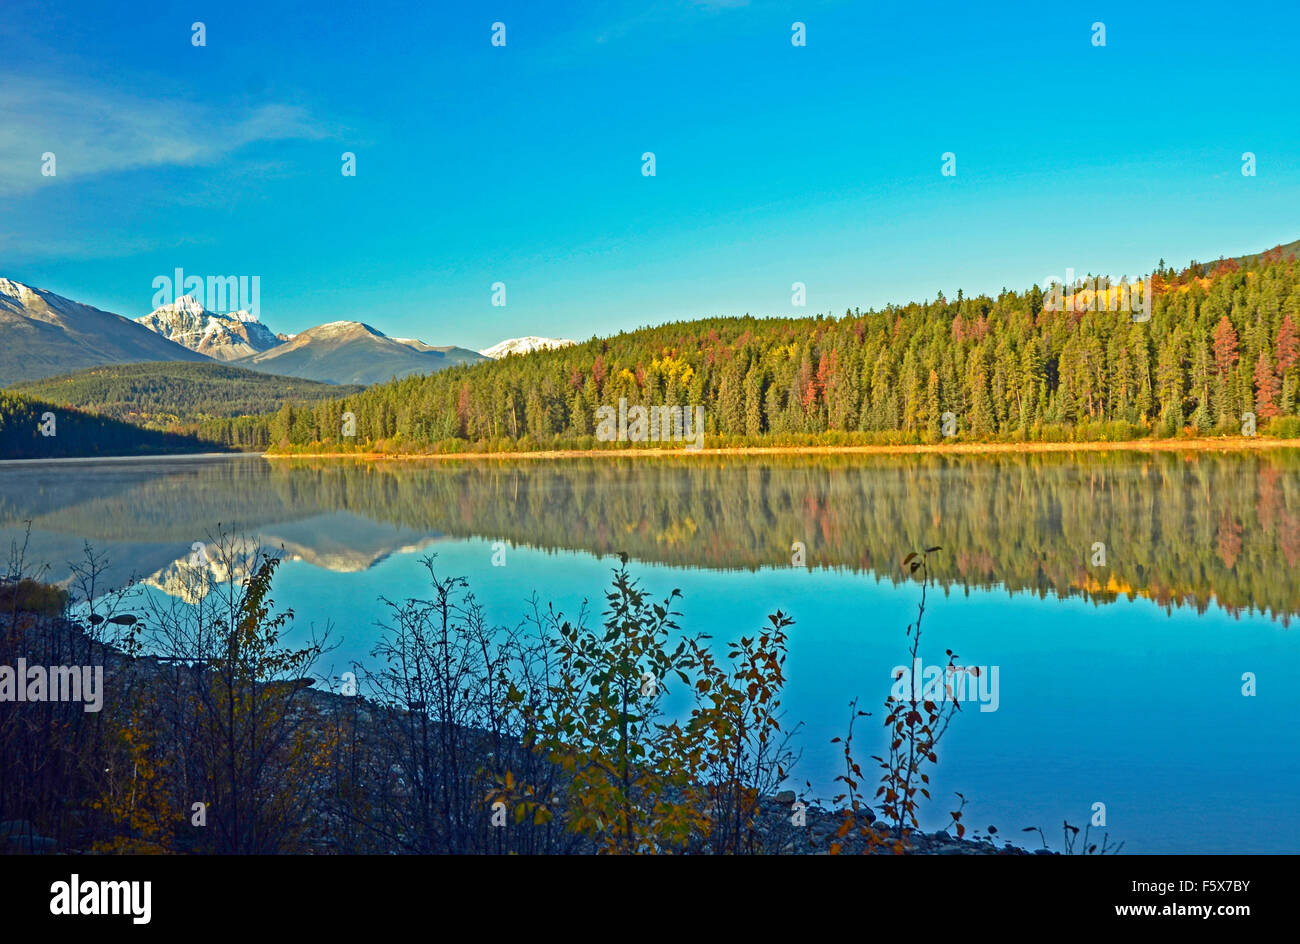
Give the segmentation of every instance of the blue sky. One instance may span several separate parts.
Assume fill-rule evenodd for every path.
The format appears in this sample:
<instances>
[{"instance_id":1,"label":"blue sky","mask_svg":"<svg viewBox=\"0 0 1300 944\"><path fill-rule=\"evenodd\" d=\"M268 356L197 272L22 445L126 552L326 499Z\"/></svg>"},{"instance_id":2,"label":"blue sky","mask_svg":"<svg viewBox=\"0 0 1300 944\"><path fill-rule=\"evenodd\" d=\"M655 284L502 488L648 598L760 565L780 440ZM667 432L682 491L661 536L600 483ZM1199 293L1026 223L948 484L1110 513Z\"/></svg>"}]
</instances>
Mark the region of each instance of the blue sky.
<instances>
[{"instance_id":1,"label":"blue sky","mask_svg":"<svg viewBox=\"0 0 1300 944\"><path fill-rule=\"evenodd\" d=\"M1039 4L771 2L354 4L252 3L54 4L5 0L0 26L0 273L134 318L149 311L155 277L182 267L188 274L260 276L262 321L282 332L340 319L364 320L389 334L477 348L524 333L582 338L664 321L713 315L793 313L791 283L807 284L807 313L1011 287L1020 288L1066 270L1136 275L1162 258L1176 265L1300 239L1300 131L1294 102L1297 5L1100 2ZM506 282L507 307L491 306L491 284ZM357 154L357 177L340 174L342 152ZM193 21L206 23L207 47L191 46ZM1257 154L1257 177L1241 175L1243 151ZM506 47L490 45L492 22L506 23ZM956 153L957 176L940 176L943 152ZM792 22L806 23L807 46L791 46ZM56 154L57 176L41 177L41 154ZM656 153L656 177L641 175L642 152ZM1093 47L1091 25L1105 23L1106 47Z\"/></svg>"}]
</instances>

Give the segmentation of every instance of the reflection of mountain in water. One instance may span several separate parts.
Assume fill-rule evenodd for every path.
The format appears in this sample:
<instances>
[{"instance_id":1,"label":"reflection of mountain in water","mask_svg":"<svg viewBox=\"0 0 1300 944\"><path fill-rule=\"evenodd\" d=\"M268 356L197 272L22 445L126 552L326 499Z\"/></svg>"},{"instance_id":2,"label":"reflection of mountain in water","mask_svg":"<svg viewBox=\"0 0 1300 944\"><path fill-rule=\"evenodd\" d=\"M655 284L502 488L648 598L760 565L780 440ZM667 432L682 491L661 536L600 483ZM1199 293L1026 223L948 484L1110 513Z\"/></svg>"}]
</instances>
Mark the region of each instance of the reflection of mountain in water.
<instances>
[{"instance_id":1,"label":"reflection of mountain in water","mask_svg":"<svg viewBox=\"0 0 1300 944\"><path fill-rule=\"evenodd\" d=\"M405 542L401 530L346 512L335 512L258 529L251 535L253 547L257 545L287 561L302 561L324 570L343 573L365 571L391 555L419 551L438 539L432 535ZM213 586L232 580L240 582L251 574L251 554L244 553L235 561L223 560L215 542L201 542L205 549L202 557L195 557L194 548L142 579L142 583L190 603L198 602Z\"/></svg>"},{"instance_id":2,"label":"reflection of mountain in water","mask_svg":"<svg viewBox=\"0 0 1300 944\"><path fill-rule=\"evenodd\" d=\"M896 581L898 559L916 547L937 543L945 548L939 574L944 583L1081 596L1098 601L1141 595L1169 604L1300 613L1300 582L1292 577L1300 560L1300 452L1281 450L1257 454L1144 455L1137 453L971 457L702 457L505 462L368 463L317 459L270 462L254 457L120 463L14 466L0 469L0 540L12 538L26 518L34 521L30 557L56 564L78 555L83 538L113 559L113 578L162 572L218 530L252 534L291 557L334 571L364 570L391 554L426 546L442 536L505 539L523 545L613 553L679 566L737 569L789 566L793 542L805 544L808 566L870 571ZM1090 564L1097 542L1106 544L1106 566Z\"/></svg>"},{"instance_id":3,"label":"reflection of mountain in water","mask_svg":"<svg viewBox=\"0 0 1300 944\"><path fill-rule=\"evenodd\" d=\"M201 558L191 552L143 579L142 583L191 604L196 604L208 594L213 587L227 583L240 583L252 573L252 554L240 548L242 552L225 559L218 554L215 545L205 545L208 549Z\"/></svg>"},{"instance_id":4,"label":"reflection of mountain in water","mask_svg":"<svg viewBox=\"0 0 1300 944\"><path fill-rule=\"evenodd\" d=\"M208 569L219 568L210 542L221 532L251 537L288 560L299 560L333 572L362 572L395 553L420 550L441 536L346 511L320 510L306 499L312 488L286 482L283 489L275 487L274 468L255 456L217 459L107 463L101 465L63 464L11 466L0 469L0 553L25 540L23 521L33 522L26 553L27 561L50 565L46 578L65 584L72 578L71 565L83 559L83 542L105 557L107 569L102 578L104 587L118 587L135 578L184 600L202 592L189 572L192 546L197 540L208 546Z\"/></svg>"},{"instance_id":5,"label":"reflection of mountain in water","mask_svg":"<svg viewBox=\"0 0 1300 944\"><path fill-rule=\"evenodd\" d=\"M317 515L299 521L283 523L259 530L263 543L272 548L283 548L287 559L300 560L333 572L359 572L369 569L391 555L418 551L441 539L438 534L413 531L390 524L382 524L350 512L335 512Z\"/></svg>"}]
</instances>

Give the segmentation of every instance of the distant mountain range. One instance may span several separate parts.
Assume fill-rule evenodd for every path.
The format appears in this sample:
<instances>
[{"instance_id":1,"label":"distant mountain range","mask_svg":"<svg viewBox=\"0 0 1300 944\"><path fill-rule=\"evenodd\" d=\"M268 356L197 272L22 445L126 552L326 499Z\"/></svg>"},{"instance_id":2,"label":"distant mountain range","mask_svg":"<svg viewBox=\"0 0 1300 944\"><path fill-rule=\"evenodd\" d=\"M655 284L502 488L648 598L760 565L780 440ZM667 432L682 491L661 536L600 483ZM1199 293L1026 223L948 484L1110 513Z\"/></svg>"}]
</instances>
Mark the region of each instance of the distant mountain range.
<instances>
[{"instance_id":1,"label":"distant mountain range","mask_svg":"<svg viewBox=\"0 0 1300 944\"><path fill-rule=\"evenodd\" d=\"M173 341L218 360L247 369L338 384L368 384L417 373L427 373L458 364L485 360L477 352L454 346L436 346L414 339L390 338L372 326L356 321L339 321L321 325L293 335L277 335L248 312L220 313L209 311L194 296L186 296L136 321Z\"/></svg>"},{"instance_id":2,"label":"distant mountain range","mask_svg":"<svg viewBox=\"0 0 1300 944\"><path fill-rule=\"evenodd\" d=\"M369 325L354 321L338 321L308 329L265 351L232 361L233 365L282 375L327 381L339 384L370 384L408 375L431 373L451 366L487 360L475 351L455 346L432 346L416 340L391 338Z\"/></svg>"},{"instance_id":3,"label":"distant mountain range","mask_svg":"<svg viewBox=\"0 0 1300 944\"><path fill-rule=\"evenodd\" d=\"M533 337L510 339L480 352L452 345L438 346L414 339L389 337L370 325L357 321L336 321L293 334L277 334L248 311L221 313L209 311L197 297L186 295L134 321L13 280L0 278L0 386L66 374L83 368L155 361L219 362L256 371L335 384L369 384L520 353L570 345L570 340Z\"/></svg>"},{"instance_id":4,"label":"distant mountain range","mask_svg":"<svg viewBox=\"0 0 1300 944\"><path fill-rule=\"evenodd\" d=\"M206 361L205 355L176 343L127 318L67 299L53 293L0 277L0 386L24 380L38 379L83 368L109 364L146 361Z\"/></svg>"}]
</instances>

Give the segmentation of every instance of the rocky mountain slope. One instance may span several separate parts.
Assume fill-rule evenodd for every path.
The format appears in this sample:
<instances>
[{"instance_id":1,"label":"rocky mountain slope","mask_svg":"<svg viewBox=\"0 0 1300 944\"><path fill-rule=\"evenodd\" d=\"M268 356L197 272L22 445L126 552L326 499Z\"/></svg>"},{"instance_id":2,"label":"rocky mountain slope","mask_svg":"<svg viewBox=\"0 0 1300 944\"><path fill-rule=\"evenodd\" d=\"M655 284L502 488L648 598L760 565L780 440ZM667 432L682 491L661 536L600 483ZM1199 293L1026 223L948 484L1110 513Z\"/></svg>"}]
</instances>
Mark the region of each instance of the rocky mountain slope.
<instances>
[{"instance_id":1,"label":"rocky mountain slope","mask_svg":"<svg viewBox=\"0 0 1300 944\"><path fill-rule=\"evenodd\" d=\"M199 299L187 295L136 320L150 330L183 346L218 360L228 361L261 353L283 342L255 316L245 311L219 313L207 310Z\"/></svg>"},{"instance_id":2,"label":"rocky mountain slope","mask_svg":"<svg viewBox=\"0 0 1300 944\"><path fill-rule=\"evenodd\" d=\"M209 361L206 356L168 339L129 319L11 279L0 279L0 386L24 380L38 379L98 365L142 361Z\"/></svg>"}]
</instances>

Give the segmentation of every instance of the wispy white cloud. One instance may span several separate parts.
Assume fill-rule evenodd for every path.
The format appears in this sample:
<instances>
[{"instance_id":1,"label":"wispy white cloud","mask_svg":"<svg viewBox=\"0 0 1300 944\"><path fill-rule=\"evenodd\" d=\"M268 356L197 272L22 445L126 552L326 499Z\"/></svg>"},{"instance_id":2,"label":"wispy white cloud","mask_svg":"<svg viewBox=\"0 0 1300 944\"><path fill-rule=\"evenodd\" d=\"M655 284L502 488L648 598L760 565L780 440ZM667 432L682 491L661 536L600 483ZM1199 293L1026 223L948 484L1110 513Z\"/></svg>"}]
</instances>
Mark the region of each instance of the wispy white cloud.
<instances>
[{"instance_id":1,"label":"wispy white cloud","mask_svg":"<svg viewBox=\"0 0 1300 944\"><path fill-rule=\"evenodd\" d=\"M269 103L255 107L225 108L173 99L142 99L112 90L77 87L61 80L46 80L0 74L0 194L17 194L52 182L41 175L42 153L55 154L58 181L157 166L190 166L214 163L238 149L258 141L301 139L314 140L333 136L335 132L299 106Z\"/></svg>"},{"instance_id":2,"label":"wispy white cloud","mask_svg":"<svg viewBox=\"0 0 1300 944\"><path fill-rule=\"evenodd\" d=\"M6 264L16 260L49 259L75 259L79 260L128 258L141 254L166 249L211 245L214 240L204 235L187 234L169 237L146 235L135 235L125 232L115 232L110 240L97 235L86 235L74 229L65 228L55 235L33 234L29 231L14 232L8 229L0 229L0 253L7 254Z\"/></svg>"}]
</instances>

